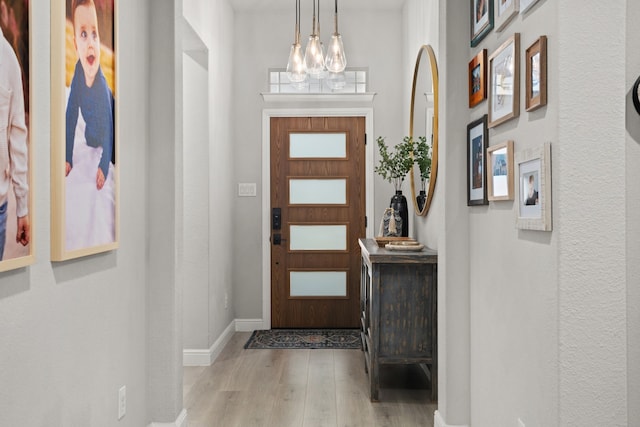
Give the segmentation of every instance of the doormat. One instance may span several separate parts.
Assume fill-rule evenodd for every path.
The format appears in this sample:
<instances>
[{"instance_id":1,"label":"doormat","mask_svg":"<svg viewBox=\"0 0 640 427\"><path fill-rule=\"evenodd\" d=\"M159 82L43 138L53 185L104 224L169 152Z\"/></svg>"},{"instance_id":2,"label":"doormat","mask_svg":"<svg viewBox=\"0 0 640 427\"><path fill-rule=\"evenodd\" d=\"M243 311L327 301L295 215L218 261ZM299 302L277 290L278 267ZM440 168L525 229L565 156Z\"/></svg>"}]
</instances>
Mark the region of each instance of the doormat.
<instances>
[{"instance_id":1,"label":"doormat","mask_svg":"<svg viewBox=\"0 0 640 427\"><path fill-rule=\"evenodd\" d=\"M360 330L356 329L274 329L270 330L255 330L252 335L244 346L245 349L360 349L361 345Z\"/></svg>"}]
</instances>

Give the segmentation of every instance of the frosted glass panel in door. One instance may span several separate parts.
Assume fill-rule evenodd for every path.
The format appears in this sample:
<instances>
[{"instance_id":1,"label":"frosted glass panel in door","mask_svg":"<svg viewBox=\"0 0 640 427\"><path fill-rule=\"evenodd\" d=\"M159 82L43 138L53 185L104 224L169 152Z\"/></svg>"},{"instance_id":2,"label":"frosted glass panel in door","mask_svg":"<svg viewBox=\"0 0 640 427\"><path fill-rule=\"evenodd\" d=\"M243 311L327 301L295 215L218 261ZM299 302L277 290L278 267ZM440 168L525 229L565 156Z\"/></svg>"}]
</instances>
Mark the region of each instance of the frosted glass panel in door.
<instances>
[{"instance_id":1,"label":"frosted glass panel in door","mask_svg":"<svg viewBox=\"0 0 640 427\"><path fill-rule=\"evenodd\" d=\"M290 133L289 157L292 159L299 158L326 158L345 159L347 150L346 143L346 133Z\"/></svg>"},{"instance_id":2,"label":"frosted glass panel in door","mask_svg":"<svg viewBox=\"0 0 640 427\"><path fill-rule=\"evenodd\" d=\"M347 225L290 225L290 250L308 251L319 250L325 251L329 250L342 251L347 250Z\"/></svg>"},{"instance_id":3,"label":"frosted glass panel in door","mask_svg":"<svg viewBox=\"0 0 640 427\"><path fill-rule=\"evenodd\" d=\"M343 271L290 271L290 297L327 297L331 296L338 297L347 297L347 273Z\"/></svg>"},{"instance_id":4,"label":"frosted glass panel in door","mask_svg":"<svg viewBox=\"0 0 640 427\"><path fill-rule=\"evenodd\" d=\"M309 205L345 205L347 200L346 191L347 183L346 179L291 179L289 182L290 186L289 203L292 205L302 204Z\"/></svg>"}]
</instances>

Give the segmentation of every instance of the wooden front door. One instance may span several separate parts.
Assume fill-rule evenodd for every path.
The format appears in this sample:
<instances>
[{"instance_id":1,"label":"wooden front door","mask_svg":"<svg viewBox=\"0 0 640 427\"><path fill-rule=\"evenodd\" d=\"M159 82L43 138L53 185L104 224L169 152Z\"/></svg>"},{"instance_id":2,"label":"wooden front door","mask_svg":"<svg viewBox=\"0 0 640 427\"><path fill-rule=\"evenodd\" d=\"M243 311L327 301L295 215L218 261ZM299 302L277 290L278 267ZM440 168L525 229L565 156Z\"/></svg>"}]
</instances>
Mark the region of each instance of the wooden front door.
<instances>
[{"instance_id":1,"label":"wooden front door","mask_svg":"<svg viewBox=\"0 0 640 427\"><path fill-rule=\"evenodd\" d=\"M353 328L358 326L359 310L360 255L357 239L365 235L365 117L298 117L294 118L271 118L270 126L271 160L271 304L273 328Z\"/></svg>"}]
</instances>

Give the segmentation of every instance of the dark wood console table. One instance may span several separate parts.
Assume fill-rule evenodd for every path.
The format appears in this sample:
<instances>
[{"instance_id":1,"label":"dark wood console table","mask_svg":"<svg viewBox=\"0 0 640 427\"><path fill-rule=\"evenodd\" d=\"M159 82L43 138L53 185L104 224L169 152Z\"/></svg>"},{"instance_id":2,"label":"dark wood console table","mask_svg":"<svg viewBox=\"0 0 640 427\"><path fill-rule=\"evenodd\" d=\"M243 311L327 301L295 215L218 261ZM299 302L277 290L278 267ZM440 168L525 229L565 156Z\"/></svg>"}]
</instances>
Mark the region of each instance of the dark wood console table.
<instances>
[{"instance_id":1,"label":"dark wood console table","mask_svg":"<svg viewBox=\"0 0 640 427\"><path fill-rule=\"evenodd\" d=\"M437 252L426 248L421 252L399 251L392 251L379 247L374 239L359 239L362 254L361 277L361 334L365 363L365 369L369 375L371 401L379 401L379 365L384 364L423 364L427 366L431 384L431 398L437 400Z\"/></svg>"}]
</instances>

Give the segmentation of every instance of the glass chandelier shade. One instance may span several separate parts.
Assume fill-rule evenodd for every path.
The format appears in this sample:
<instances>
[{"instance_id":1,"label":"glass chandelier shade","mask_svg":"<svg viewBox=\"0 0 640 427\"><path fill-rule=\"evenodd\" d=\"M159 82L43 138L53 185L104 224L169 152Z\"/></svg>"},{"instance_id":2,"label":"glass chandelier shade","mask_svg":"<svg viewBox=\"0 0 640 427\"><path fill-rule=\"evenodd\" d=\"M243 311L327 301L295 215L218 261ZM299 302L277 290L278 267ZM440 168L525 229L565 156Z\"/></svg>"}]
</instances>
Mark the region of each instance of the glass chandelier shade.
<instances>
[{"instance_id":1,"label":"glass chandelier shade","mask_svg":"<svg viewBox=\"0 0 640 427\"><path fill-rule=\"evenodd\" d=\"M347 60L341 36L338 31L338 11L337 0L335 0L335 4L334 25L335 25L334 32L331 38L328 49L325 64L328 71L334 73L340 73L346 68Z\"/></svg>"},{"instance_id":2,"label":"glass chandelier shade","mask_svg":"<svg viewBox=\"0 0 640 427\"><path fill-rule=\"evenodd\" d=\"M320 37L319 8L318 4L318 18L316 21L316 0L313 0L313 12L312 33L309 38L305 52L305 65L309 74L316 77L322 77L325 71L324 49Z\"/></svg>"},{"instance_id":3,"label":"glass chandelier shade","mask_svg":"<svg viewBox=\"0 0 640 427\"><path fill-rule=\"evenodd\" d=\"M335 73L339 73L343 71L346 67L347 62L343 44L340 34L334 33L329 44L326 59L326 67L329 72Z\"/></svg>"},{"instance_id":4,"label":"glass chandelier shade","mask_svg":"<svg viewBox=\"0 0 640 427\"><path fill-rule=\"evenodd\" d=\"M302 48L300 43L294 43L291 47L289 58L286 70L289 80L293 83L300 83L304 81L307 77L307 73L304 59L302 55Z\"/></svg>"},{"instance_id":5,"label":"glass chandelier shade","mask_svg":"<svg viewBox=\"0 0 640 427\"><path fill-rule=\"evenodd\" d=\"M311 35L307 44L305 54L305 63L307 71L310 74L317 77L323 74L325 70L323 46L318 35Z\"/></svg>"},{"instance_id":6,"label":"glass chandelier shade","mask_svg":"<svg viewBox=\"0 0 640 427\"><path fill-rule=\"evenodd\" d=\"M301 83L305 81L307 77L307 71L304 58L302 52L302 48L300 42L300 0L296 0L296 13L295 36L295 40L291 47L286 70L289 80L293 83Z\"/></svg>"}]
</instances>

